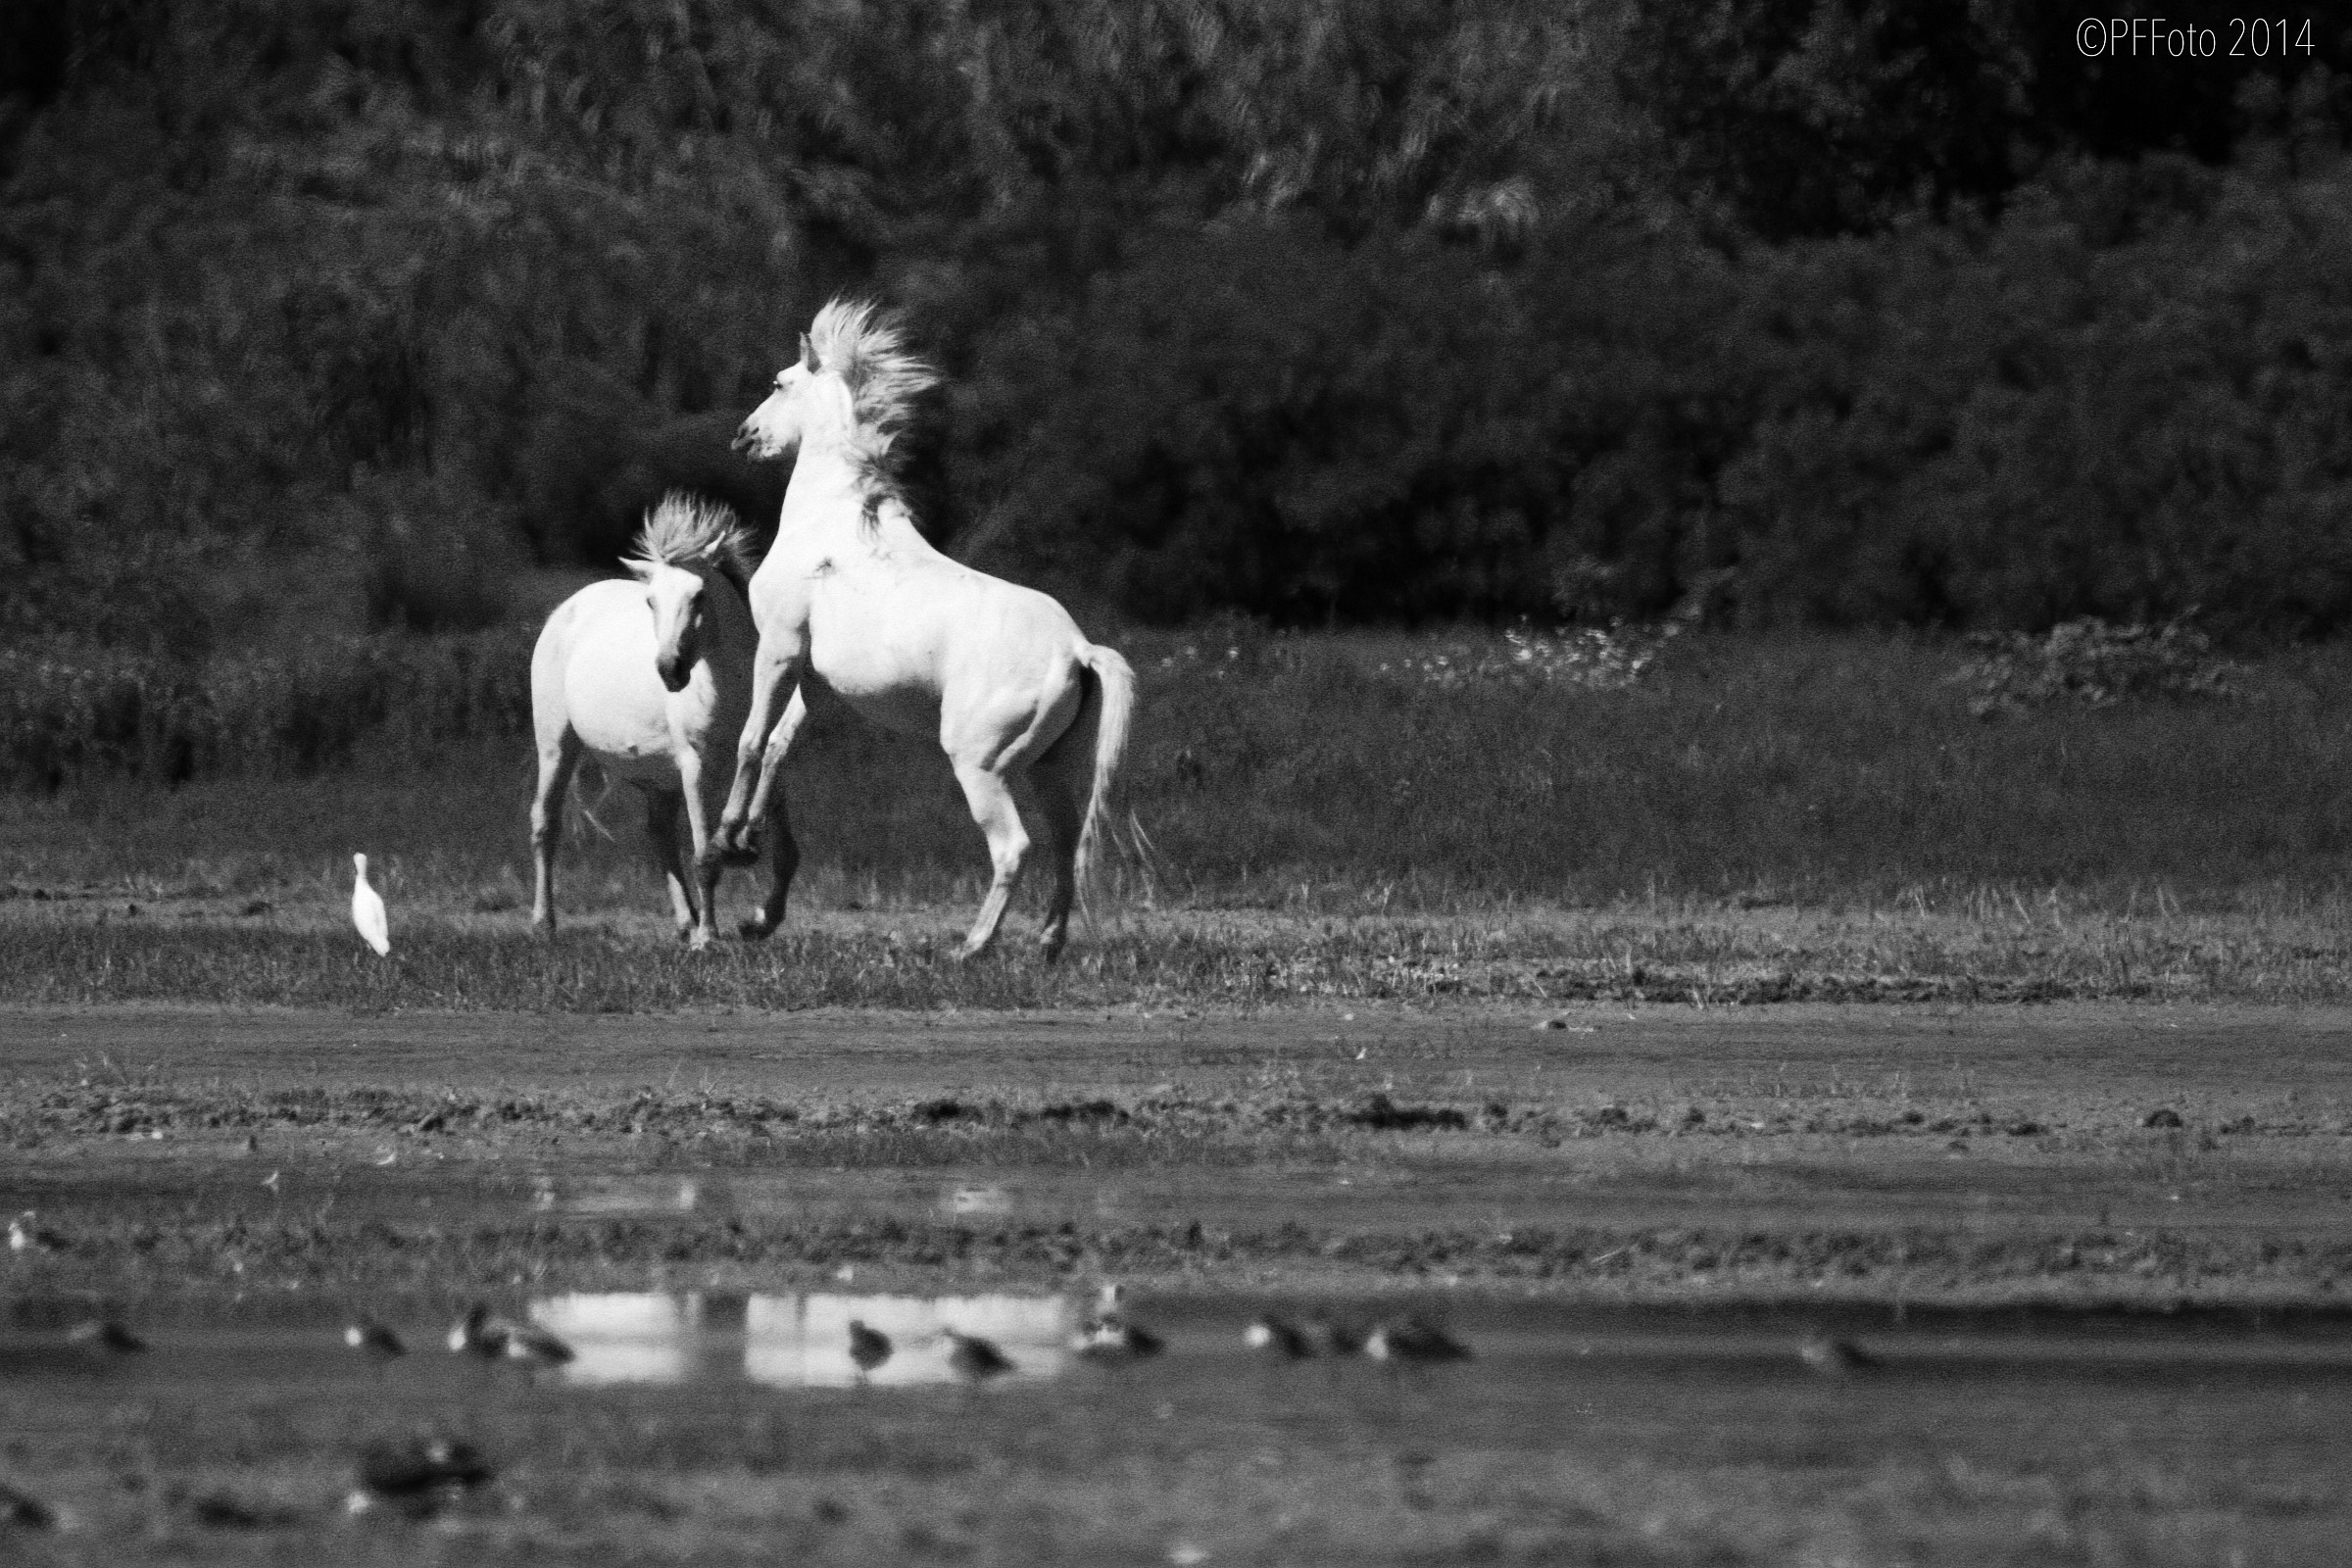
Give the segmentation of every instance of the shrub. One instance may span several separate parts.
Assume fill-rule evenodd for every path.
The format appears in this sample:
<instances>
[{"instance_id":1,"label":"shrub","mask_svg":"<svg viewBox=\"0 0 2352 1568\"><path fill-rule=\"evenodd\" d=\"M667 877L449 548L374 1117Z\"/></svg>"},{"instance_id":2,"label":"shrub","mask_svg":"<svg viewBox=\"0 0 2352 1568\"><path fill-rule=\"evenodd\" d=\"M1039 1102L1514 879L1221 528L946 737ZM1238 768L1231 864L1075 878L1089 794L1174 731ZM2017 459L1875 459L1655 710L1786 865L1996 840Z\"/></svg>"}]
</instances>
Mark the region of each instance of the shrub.
<instances>
[{"instance_id":1,"label":"shrub","mask_svg":"<svg viewBox=\"0 0 2352 1568\"><path fill-rule=\"evenodd\" d=\"M1979 652L1949 679L1973 690L1972 712L1983 719L2016 713L2052 702L2072 701L2097 707L2136 698L2245 700L2250 694L2247 666L2215 657L2209 638L2183 618L2157 625L2118 626L2086 617L2067 622L2040 636L2019 632L1975 634L1968 643Z\"/></svg>"},{"instance_id":2,"label":"shrub","mask_svg":"<svg viewBox=\"0 0 2352 1568\"><path fill-rule=\"evenodd\" d=\"M1297 229L1251 224L1171 242L1098 281L1079 310L1048 330L1013 333L988 347L974 374L990 420L961 444L981 453L971 482L996 493L973 541L981 559L1050 580L1096 579L1147 619L1177 620L1226 607L1287 622L1550 609L1545 583L1531 567L1544 519L1561 512L1568 477L1552 435L1565 345L1527 332L1508 289L1489 285L1471 259L1415 238L1394 236L1348 249Z\"/></svg>"}]
</instances>

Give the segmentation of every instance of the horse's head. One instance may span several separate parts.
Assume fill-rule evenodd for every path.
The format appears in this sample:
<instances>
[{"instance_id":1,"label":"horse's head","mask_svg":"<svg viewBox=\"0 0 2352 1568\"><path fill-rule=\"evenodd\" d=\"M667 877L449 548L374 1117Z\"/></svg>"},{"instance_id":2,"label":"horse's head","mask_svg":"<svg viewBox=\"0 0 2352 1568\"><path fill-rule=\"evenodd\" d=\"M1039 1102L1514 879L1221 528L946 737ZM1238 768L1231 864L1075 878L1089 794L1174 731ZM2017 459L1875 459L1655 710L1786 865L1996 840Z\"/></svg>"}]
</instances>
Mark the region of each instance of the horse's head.
<instances>
[{"instance_id":1,"label":"horse's head","mask_svg":"<svg viewBox=\"0 0 2352 1568\"><path fill-rule=\"evenodd\" d=\"M645 585L656 632L656 668L666 690L675 693L685 689L699 657L708 601L708 585L701 573L677 564L627 558L622 564Z\"/></svg>"},{"instance_id":2,"label":"horse's head","mask_svg":"<svg viewBox=\"0 0 2352 1568\"><path fill-rule=\"evenodd\" d=\"M820 371L817 356L809 335L803 332L801 359L778 374L771 392L744 422L731 445L756 461L776 461L797 450L810 421L812 393L816 387Z\"/></svg>"}]
</instances>

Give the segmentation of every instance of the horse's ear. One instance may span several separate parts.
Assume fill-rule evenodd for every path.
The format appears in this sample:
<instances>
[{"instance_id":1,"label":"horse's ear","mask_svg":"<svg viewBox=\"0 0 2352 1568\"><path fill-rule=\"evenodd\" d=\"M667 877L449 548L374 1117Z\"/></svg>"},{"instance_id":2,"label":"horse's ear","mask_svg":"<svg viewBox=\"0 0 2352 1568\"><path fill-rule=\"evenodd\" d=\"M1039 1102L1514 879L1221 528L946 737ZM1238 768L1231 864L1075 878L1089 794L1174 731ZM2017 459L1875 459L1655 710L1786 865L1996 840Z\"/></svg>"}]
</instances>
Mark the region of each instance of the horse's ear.
<instances>
[{"instance_id":1,"label":"horse's ear","mask_svg":"<svg viewBox=\"0 0 2352 1568\"><path fill-rule=\"evenodd\" d=\"M647 561L635 558L622 558L621 565L632 575L642 582L650 583L654 570L653 564Z\"/></svg>"},{"instance_id":2,"label":"horse's ear","mask_svg":"<svg viewBox=\"0 0 2352 1568\"><path fill-rule=\"evenodd\" d=\"M810 336L805 330L801 335L801 367L812 375L819 368L817 357Z\"/></svg>"}]
</instances>

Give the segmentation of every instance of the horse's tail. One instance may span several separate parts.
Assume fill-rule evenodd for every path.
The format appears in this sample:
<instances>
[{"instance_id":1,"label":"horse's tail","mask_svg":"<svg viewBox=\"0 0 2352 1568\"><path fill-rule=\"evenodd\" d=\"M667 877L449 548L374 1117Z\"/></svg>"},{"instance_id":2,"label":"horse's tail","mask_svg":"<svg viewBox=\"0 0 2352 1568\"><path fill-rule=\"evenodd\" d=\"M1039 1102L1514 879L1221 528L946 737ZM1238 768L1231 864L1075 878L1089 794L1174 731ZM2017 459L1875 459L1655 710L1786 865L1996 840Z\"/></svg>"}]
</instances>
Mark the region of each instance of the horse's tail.
<instances>
[{"instance_id":1,"label":"horse's tail","mask_svg":"<svg viewBox=\"0 0 2352 1568\"><path fill-rule=\"evenodd\" d=\"M1135 700L1135 675L1127 661L1114 649L1090 643L1078 657L1094 676L1100 700L1092 785L1074 858L1074 875L1081 891L1090 886L1101 842L1112 832L1109 801L1127 743Z\"/></svg>"}]
</instances>

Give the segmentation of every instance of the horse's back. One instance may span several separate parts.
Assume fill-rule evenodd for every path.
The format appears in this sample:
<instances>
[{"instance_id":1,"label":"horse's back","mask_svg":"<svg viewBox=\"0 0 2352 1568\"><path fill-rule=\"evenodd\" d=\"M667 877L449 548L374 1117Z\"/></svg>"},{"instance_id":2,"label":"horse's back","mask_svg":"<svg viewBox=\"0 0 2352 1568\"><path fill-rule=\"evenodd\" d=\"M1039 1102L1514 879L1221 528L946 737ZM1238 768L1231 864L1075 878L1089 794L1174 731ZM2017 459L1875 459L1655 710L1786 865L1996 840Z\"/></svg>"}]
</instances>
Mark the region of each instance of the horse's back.
<instances>
[{"instance_id":1,"label":"horse's back","mask_svg":"<svg viewBox=\"0 0 2352 1568\"><path fill-rule=\"evenodd\" d=\"M810 598L810 665L819 682L847 702L896 729L926 728L942 703L994 705L1020 701L1070 667L1089 644L1075 622L1053 597L935 555L869 577L840 571L820 580Z\"/></svg>"}]
</instances>

